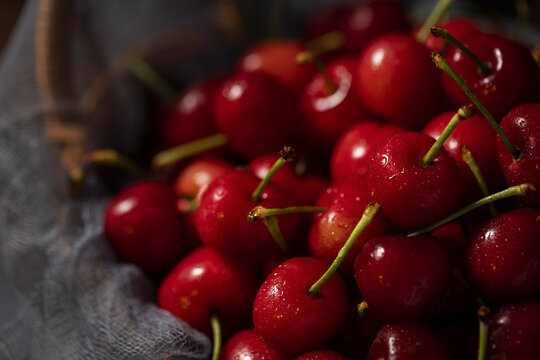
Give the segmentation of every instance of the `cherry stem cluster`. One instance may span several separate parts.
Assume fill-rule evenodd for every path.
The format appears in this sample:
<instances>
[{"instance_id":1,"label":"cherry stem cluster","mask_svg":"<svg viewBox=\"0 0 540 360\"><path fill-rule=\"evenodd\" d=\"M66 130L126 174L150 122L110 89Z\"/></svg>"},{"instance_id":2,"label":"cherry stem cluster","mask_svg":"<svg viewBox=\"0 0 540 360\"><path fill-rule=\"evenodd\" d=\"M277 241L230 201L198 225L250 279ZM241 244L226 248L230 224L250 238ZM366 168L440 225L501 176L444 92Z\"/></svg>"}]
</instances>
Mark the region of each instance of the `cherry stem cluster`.
<instances>
[{"instance_id":1,"label":"cherry stem cluster","mask_svg":"<svg viewBox=\"0 0 540 360\"><path fill-rule=\"evenodd\" d=\"M419 43L425 43L429 35L431 28L440 21L449 8L453 0L439 0L420 29L417 34L416 39Z\"/></svg>"},{"instance_id":2,"label":"cherry stem cluster","mask_svg":"<svg viewBox=\"0 0 540 360\"><path fill-rule=\"evenodd\" d=\"M312 285L307 290L307 294L311 297L316 297L320 292L320 290L324 283L333 275L345 258L349 251L365 228L370 224L373 219L380 211L380 204L371 201L366 207L362 217L355 227L347 240L343 246L339 251L334 261L323 275Z\"/></svg>"},{"instance_id":3,"label":"cherry stem cluster","mask_svg":"<svg viewBox=\"0 0 540 360\"><path fill-rule=\"evenodd\" d=\"M499 124L481 102L466 83L463 80L447 63L443 56L439 53L433 51L432 56L432 60L438 68L445 72L448 75L456 82L478 108L494 129L501 139L503 143L512 154L513 158L517 160L520 156L520 151L512 144L507 136L503 131Z\"/></svg>"},{"instance_id":4,"label":"cherry stem cluster","mask_svg":"<svg viewBox=\"0 0 540 360\"><path fill-rule=\"evenodd\" d=\"M180 145L166 150L156 154L152 160L152 168L160 168L172 165L180 161L203 152L226 145L228 140L224 134L219 133L214 135L213 135Z\"/></svg>"}]
</instances>

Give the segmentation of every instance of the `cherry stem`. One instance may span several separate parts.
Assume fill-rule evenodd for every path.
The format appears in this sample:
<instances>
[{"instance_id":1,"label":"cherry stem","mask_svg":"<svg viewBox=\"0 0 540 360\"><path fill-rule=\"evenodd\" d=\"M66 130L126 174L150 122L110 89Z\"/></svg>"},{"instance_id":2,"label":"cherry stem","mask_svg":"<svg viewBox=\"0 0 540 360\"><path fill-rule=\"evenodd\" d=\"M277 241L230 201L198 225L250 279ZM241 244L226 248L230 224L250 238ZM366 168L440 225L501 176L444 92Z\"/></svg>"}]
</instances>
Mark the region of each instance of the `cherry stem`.
<instances>
[{"instance_id":1,"label":"cherry stem","mask_svg":"<svg viewBox=\"0 0 540 360\"><path fill-rule=\"evenodd\" d=\"M96 164L102 164L112 166L121 169L138 176L145 178L150 177L150 173L145 169L135 162L129 158L119 153L115 150L111 149L104 149L100 150L94 151L85 156L86 162Z\"/></svg>"},{"instance_id":2,"label":"cherry stem","mask_svg":"<svg viewBox=\"0 0 540 360\"><path fill-rule=\"evenodd\" d=\"M475 63L477 67L477 71L479 75L485 75L491 71L491 67L489 63L481 60L465 46L458 40L454 37L445 29L438 27L432 27L431 32L436 38L441 38L459 49L463 52Z\"/></svg>"},{"instance_id":3,"label":"cherry stem","mask_svg":"<svg viewBox=\"0 0 540 360\"><path fill-rule=\"evenodd\" d=\"M156 70L143 60L139 58L135 58L129 65L129 71L161 98L170 106L174 106L178 99L179 95L175 88L163 79L163 77L158 74Z\"/></svg>"},{"instance_id":4,"label":"cherry stem","mask_svg":"<svg viewBox=\"0 0 540 360\"><path fill-rule=\"evenodd\" d=\"M443 219L423 229L408 235L409 237L416 236L428 233L440 226L452 221L457 218L479 207L495 201L501 200L513 196L524 196L532 191L537 191L532 184L528 183L513 186L501 191L481 199L463 208Z\"/></svg>"},{"instance_id":5,"label":"cherry stem","mask_svg":"<svg viewBox=\"0 0 540 360\"><path fill-rule=\"evenodd\" d=\"M306 48L310 50L313 54L319 55L336 50L340 48L344 45L345 41L345 37L342 32L338 31L331 31L310 41L306 44Z\"/></svg>"},{"instance_id":6,"label":"cherry stem","mask_svg":"<svg viewBox=\"0 0 540 360\"><path fill-rule=\"evenodd\" d=\"M298 54L296 58L296 64L302 65L308 63L314 63L319 73L322 77L325 83L326 91L329 96L337 91L337 86L332 80L330 76L324 63L320 59L318 55L313 52L308 50Z\"/></svg>"},{"instance_id":7,"label":"cherry stem","mask_svg":"<svg viewBox=\"0 0 540 360\"><path fill-rule=\"evenodd\" d=\"M333 275L345 258L349 251L365 228L370 224L373 219L380 211L380 205L375 202L371 202L366 207L362 217L355 227L347 240L343 246L339 251L334 261L323 275L312 285L308 288L307 292L310 297L317 297L323 284Z\"/></svg>"},{"instance_id":8,"label":"cherry stem","mask_svg":"<svg viewBox=\"0 0 540 360\"><path fill-rule=\"evenodd\" d=\"M363 301L357 305L357 312L360 317L362 317L370 310L369 307L368 303L365 300Z\"/></svg>"},{"instance_id":9,"label":"cherry stem","mask_svg":"<svg viewBox=\"0 0 540 360\"><path fill-rule=\"evenodd\" d=\"M503 143L512 154L513 157L516 161L520 156L520 151L512 144L507 136L503 131L499 124L481 102L459 75L449 66L443 56L439 53L433 51L432 56L432 60L438 68L445 72L448 75L456 82L478 108L494 129L501 139Z\"/></svg>"},{"instance_id":10,"label":"cherry stem","mask_svg":"<svg viewBox=\"0 0 540 360\"><path fill-rule=\"evenodd\" d=\"M257 187L252 194L252 200L255 202L260 202L262 199L262 193L267 185L270 181L273 176L284 164L293 160L295 156L295 152L293 148L288 146L284 146L279 152L280 157L276 161L269 170L265 177L263 178Z\"/></svg>"},{"instance_id":11,"label":"cherry stem","mask_svg":"<svg viewBox=\"0 0 540 360\"><path fill-rule=\"evenodd\" d=\"M272 237L285 256L288 257L288 250L286 242L280 230L277 218L272 216L261 219L269 231Z\"/></svg>"},{"instance_id":12,"label":"cherry stem","mask_svg":"<svg viewBox=\"0 0 540 360\"><path fill-rule=\"evenodd\" d=\"M223 146L227 144L227 137L223 134L220 133L206 137L171 148L161 152L155 155L152 161L152 168L159 168L175 164L180 161L203 152L209 150Z\"/></svg>"},{"instance_id":13,"label":"cherry stem","mask_svg":"<svg viewBox=\"0 0 540 360\"><path fill-rule=\"evenodd\" d=\"M460 107L456 113L451 119L441 134L432 146L429 151L425 154L421 160L421 166L427 166L431 165L436 155L440 149L456 127L458 126L461 121L466 119L472 116L475 113L474 106L471 104L464 106Z\"/></svg>"},{"instance_id":14,"label":"cherry stem","mask_svg":"<svg viewBox=\"0 0 540 360\"><path fill-rule=\"evenodd\" d=\"M451 4L453 0L439 0L418 32L416 38L417 41L422 44L426 42L429 36L430 30L435 24L437 24L447 11Z\"/></svg>"},{"instance_id":15,"label":"cherry stem","mask_svg":"<svg viewBox=\"0 0 540 360\"><path fill-rule=\"evenodd\" d=\"M485 358L487 348L488 336L488 329L489 319L491 311L487 306L481 305L477 312L479 323L479 336L478 351L478 355L477 360L484 360Z\"/></svg>"},{"instance_id":16,"label":"cherry stem","mask_svg":"<svg viewBox=\"0 0 540 360\"><path fill-rule=\"evenodd\" d=\"M309 206L298 206L283 208L272 208L268 209L261 206L255 206L250 212L247 216L248 220L250 223L260 219L264 219L268 217L285 214L296 213L312 213L323 212L327 209L323 207Z\"/></svg>"},{"instance_id":17,"label":"cherry stem","mask_svg":"<svg viewBox=\"0 0 540 360\"><path fill-rule=\"evenodd\" d=\"M212 329L213 337L213 343L212 360L219 360L221 348L222 346L222 336L221 325L218 316L214 313L213 312L210 316L211 325Z\"/></svg>"},{"instance_id":18,"label":"cherry stem","mask_svg":"<svg viewBox=\"0 0 540 360\"><path fill-rule=\"evenodd\" d=\"M461 145L459 147L463 161L465 162L473 174L484 196L488 196L491 195L481 171L470 150L466 145ZM496 208L494 203L490 203L487 205L492 218L498 215Z\"/></svg>"}]
</instances>

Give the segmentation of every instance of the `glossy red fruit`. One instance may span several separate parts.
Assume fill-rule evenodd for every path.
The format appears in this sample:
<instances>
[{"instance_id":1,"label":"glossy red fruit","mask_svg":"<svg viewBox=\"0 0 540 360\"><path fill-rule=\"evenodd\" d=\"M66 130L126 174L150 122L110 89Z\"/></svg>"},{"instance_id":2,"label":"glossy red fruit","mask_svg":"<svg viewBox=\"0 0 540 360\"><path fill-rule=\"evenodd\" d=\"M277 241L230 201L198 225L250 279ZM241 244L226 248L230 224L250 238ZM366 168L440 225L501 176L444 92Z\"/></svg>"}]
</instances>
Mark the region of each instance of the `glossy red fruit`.
<instances>
[{"instance_id":1,"label":"glossy red fruit","mask_svg":"<svg viewBox=\"0 0 540 360\"><path fill-rule=\"evenodd\" d=\"M496 156L496 133L485 118L481 114L476 114L471 117L460 122L443 145L446 151L452 156L463 172L465 183L465 192L469 203L483 197L482 193L477 181L466 163L462 160L462 156L460 150L460 145L467 145L477 163L491 193L497 192L506 187L505 181ZM422 132L436 139L440 136L446 126L455 113L455 111L450 111L439 115L431 120L424 128Z\"/></svg>"},{"instance_id":2,"label":"glossy red fruit","mask_svg":"<svg viewBox=\"0 0 540 360\"><path fill-rule=\"evenodd\" d=\"M168 148L176 146L208 136L216 134L218 131L214 121L213 108L214 99L220 89L223 79L217 78L196 84L188 88L181 96L174 107L163 109L161 116L161 122L162 122L160 135L164 142L163 147Z\"/></svg>"},{"instance_id":3,"label":"glossy red fruit","mask_svg":"<svg viewBox=\"0 0 540 360\"><path fill-rule=\"evenodd\" d=\"M377 38L370 43L362 53L358 62L358 69L356 75L358 79L358 88L360 97L369 109L389 122L413 129L419 129L440 110L442 102L442 88L439 75L430 60L429 52L410 35L402 34L388 34Z\"/></svg>"},{"instance_id":4,"label":"glossy red fruit","mask_svg":"<svg viewBox=\"0 0 540 360\"><path fill-rule=\"evenodd\" d=\"M177 211L173 189L168 184L158 181L142 181L123 190L112 199L106 210L104 229L107 240L112 243L120 260L138 265L147 273L153 276L159 276L171 269L181 257L187 245L185 239L182 220Z\"/></svg>"},{"instance_id":5,"label":"glossy red fruit","mask_svg":"<svg viewBox=\"0 0 540 360\"><path fill-rule=\"evenodd\" d=\"M538 68L528 49L513 41L494 34L476 33L466 38L462 43L468 48L482 61L490 62L491 70L485 74L479 74L475 63L459 49L452 47L445 57L447 62L463 79L498 122L511 109L521 104L538 101L540 92L540 78L538 74ZM449 76L441 72L444 87L447 94L457 106L465 105L470 102L469 98Z\"/></svg>"},{"instance_id":6,"label":"glossy red fruit","mask_svg":"<svg viewBox=\"0 0 540 360\"><path fill-rule=\"evenodd\" d=\"M356 68L356 60L351 57L343 57L334 60L327 65L328 75L336 89L329 89L324 77L320 74L316 75L306 87L303 93L301 104L304 121L304 131L309 141L329 149L333 147L342 133L354 124L363 120L369 116L369 112L366 107L358 98L356 86L357 79L354 75Z\"/></svg>"},{"instance_id":7,"label":"glossy red fruit","mask_svg":"<svg viewBox=\"0 0 540 360\"><path fill-rule=\"evenodd\" d=\"M338 185L338 190L330 204L320 204L326 208L325 212L317 216L311 229L309 239L309 248L312 255L329 263L334 260L362 216L367 205L373 200L364 182L346 182ZM355 259L360 252L365 242L374 237L390 234L396 232L382 211L372 221L368 227L359 236L340 266L339 270L344 273L352 274Z\"/></svg>"},{"instance_id":8,"label":"glossy red fruit","mask_svg":"<svg viewBox=\"0 0 540 360\"><path fill-rule=\"evenodd\" d=\"M540 303L536 301L507 304L498 309L494 314L489 325L489 335L486 359L491 360L503 359L507 360L530 359L538 359L538 340L540 337Z\"/></svg>"},{"instance_id":9,"label":"glossy red fruit","mask_svg":"<svg viewBox=\"0 0 540 360\"><path fill-rule=\"evenodd\" d=\"M345 43L342 50L352 53L358 53L371 41L377 37L384 34L409 31L410 27L403 7L398 2L383 0L376 0L361 4L353 8L345 15L340 20L337 30L341 31L345 37Z\"/></svg>"},{"instance_id":10,"label":"glossy red fruit","mask_svg":"<svg viewBox=\"0 0 540 360\"><path fill-rule=\"evenodd\" d=\"M297 106L288 91L272 77L259 72L245 72L234 75L225 81L214 101L214 114L217 127L226 137L229 146L239 154L247 158L253 158L260 155L273 152L285 145L294 145L297 140L299 125Z\"/></svg>"},{"instance_id":11,"label":"glossy red fruit","mask_svg":"<svg viewBox=\"0 0 540 360\"><path fill-rule=\"evenodd\" d=\"M258 359L271 360L287 360L289 358L281 354L269 346L255 329L251 328L239 332L230 338L223 347L220 354L220 360L254 360Z\"/></svg>"},{"instance_id":12,"label":"glossy red fruit","mask_svg":"<svg viewBox=\"0 0 540 360\"><path fill-rule=\"evenodd\" d=\"M299 94L310 80L315 72L315 67L312 63L300 66L296 63L296 58L298 54L307 51L305 45L297 41L289 40L269 40L264 42L256 44L247 51L240 60L239 67L242 71L251 72L261 72L274 77L280 84L293 94Z\"/></svg>"},{"instance_id":13,"label":"glossy red fruit","mask_svg":"<svg viewBox=\"0 0 540 360\"><path fill-rule=\"evenodd\" d=\"M399 229L405 231L414 231L419 230L445 217L458 209L462 204L463 181L461 172L454 159L450 157L444 149L440 149L436 155L431 165L423 166L421 160L431 147L435 140L424 134L416 133L400 133L389 138L380 144L370 163L367 180L369 188L374 192L375 201L379 202L389 220Z\"/></svg>"},{"instance_id":14,"label":"glossy red fruit","mask_svg":"<svg viewBox=\"0 0 540 360\"><path fill-rule=\"evenodd\" d=\"M368 354L367 360L378 360L382 359L395 360L450 360L447 349L435 330L425 323L418 321L411 321L407 322L390 323L384 326L378 334Z\"/></svg>"},{"instance_id":15,"label":"glossy red fruit","mask_svg":"<svg viewBox=\"0 0 540 360\"><path fill-rule=\"evenodd\" d=\"M331 177L334 182L338 182L346 180L353 181L356 179L365 179L371 158L377 147L380 143L395 134L406 131L404 128L392 125L384 124L371 120L354 125L344 132L334 148L330 164Z\"/></svg>"},{"instance_id":16,"label":"glossy red fruit","mask_svg":"<svg viewBox=\"0 0 540 360\"><path fill-rule=\"evenodd\" d=\"M329 350L316 350L311 352L303 354L297 357L295 360L347 360L349 359L345 356L337 352Z\"/></svg>"},{"instance_id":17,"label":"glossy red fruit","mask_svg":"<svg viewBox=\"0 0 540 360\"><path fill-rule=\"evenodd\" d=\"M275 257L283 255L265 225L260 221L251 223L247 222L247 214L257 205L269 208L282 208L295 205L293 196L288 192L275 184L269 183L263 192L262 201L258 203L252 200L251 195L260 182L258 178L245 171L230 171L212 182L201 198L200 206L195 213L197 231L203 243L212 247L223 253L251 264L260 264ZM277 215L282 235L291 247L297 228L298 214Z\"/></svg>"},{"instance_id":18,"label":"glossy red fruit","mask_svg":"<svg viewBox=\"0 0 540 360\"><path fill-rule=\"evenodd\" d=\"M431 237L427 236L407 237L402 234L393 236L377 237L370 240L366 243L356 260L354 268L356 283L361 293L370 307L394 319L414 319L430 314L448 289L451 267L446 251L438 241Z\"/></svg>"},{"instance_id":19,"label":"glossy red fruit","mask_svg":"<svg viewBox=\"0 0 540 360\"><path fill-rule=\"evenodd\" d=\"M176 195L183 198L192 199L200 198L201 195L211 182L225 173L233 170L233 165L227 161L216 158L200 158L189 163L177 176L174 183L174 188Z\"/></svg>"},{"instance_id":20,"label":"glossy red fruit","mask_svg":"<svg viewBox=\"0 0 540 360\"><path fill-rule=\"evenodd\" d=\"M323 285L319 294L315 297L310 297L307 293L307 288L316 282L319 278L328 268L328 264L319 259L302 257L287 260L275 269L264 282L256 296L253 308L253 322L256 328L271 346L288 355L297 355L321 347L336 334L343 323L349 301L345 285L339 274L335 274Z\"/></svg>"},{"instance_id":21,"label":"glossy red fruit","mask_svg":"<svg viewBox=\"0 0 540 360\"><path fill-rule=\"evenodd\" d=\"M540 211L528 208L523 208L501 214L485 223L480 229L470 240L467 255L467 264L471 280L481 294L491 299L502 302L519 301L525 300L538 291L540 282L540 223L539 219Z\"/></svg>"},{"instance_id":22,"label":"glossy red fruit","mask_svg":"<svg viewBox=\"0 0 540 360\"><path fill-rule=\"evenodd\" d=\"M502 129L509 138L513 145L517 147L520 152L520 159L515 159L497 136L497 151L499 162L508 185L513 186L523 183L531 183L538 190L526 196L523 200L529 204L536 206L540 206L540 104L525 104L512 109L504 118L501 124Z\"/></svg>"},{"instance_id":23,"label":"glossy red fruit","mask_svg":"<svg viewBox=\"0 0 540 360\"><path fill-rule=\"evenodd\" d=\"M247 266L222 255L209 247L203 247L197 249L183 258L161 283L158 296L158 305L184 321L194 328L211 336L210 312L215 313L219 318L224 334L229 334L248 325L250 321L250 310L257 288L257 282L254 272Z\"/></svg>"},{"instance_id":24,"label":"glossy red fruit","mask_svg":"<svg viewBox=\"0 0 540 360\"><path fill-rule=\"evenodd\" d=\"M449 20L442 22L436 26L443 28L449 32L452 36L461 42L466 38L472 34L480 32L479 30L472 20L464 18L454 18ZM444 40L430 35L424 44L429 51L444 52L448 50L451 45Z\"/></svg>"}]
</instances>

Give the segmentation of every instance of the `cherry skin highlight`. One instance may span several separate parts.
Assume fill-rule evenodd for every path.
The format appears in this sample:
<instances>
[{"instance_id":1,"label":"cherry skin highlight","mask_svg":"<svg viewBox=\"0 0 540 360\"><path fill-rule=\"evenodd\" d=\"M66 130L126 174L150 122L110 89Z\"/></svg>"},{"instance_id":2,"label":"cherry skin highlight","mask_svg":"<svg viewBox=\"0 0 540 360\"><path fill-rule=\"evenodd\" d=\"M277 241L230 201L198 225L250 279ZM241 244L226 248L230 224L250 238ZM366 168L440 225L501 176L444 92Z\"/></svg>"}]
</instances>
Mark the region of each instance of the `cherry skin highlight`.
<instances>
[{"instance_id":1,"label":"cherry skin highlight","mask_svg":"<svg viewBox=\"0 0 540 360\"><path fill-rule=\"evenodd\" d=\"M345 285L339 274L334 274L322 287L320 293L316 296L312 297L307 294L307 288L316 282L327 269L329 265L320 259L300 257L290 259L278 266L267 278L256 295L253 308L253 322L256 328L267 342L273 347L288 355L297 355L320 347L333 337L343 324L349 300Z\"/></svg>"}]
</instances>

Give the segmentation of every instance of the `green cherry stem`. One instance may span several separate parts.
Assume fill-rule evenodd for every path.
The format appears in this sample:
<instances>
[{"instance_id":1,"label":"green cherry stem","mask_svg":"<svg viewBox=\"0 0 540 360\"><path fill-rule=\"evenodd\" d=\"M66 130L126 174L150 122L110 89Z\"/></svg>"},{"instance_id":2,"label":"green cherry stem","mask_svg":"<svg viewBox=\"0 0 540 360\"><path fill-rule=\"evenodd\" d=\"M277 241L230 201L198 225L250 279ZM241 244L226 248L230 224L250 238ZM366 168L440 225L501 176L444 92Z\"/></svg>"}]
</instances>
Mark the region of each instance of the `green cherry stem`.
<instances>
[{"instance_id":1,"label":"green cherry stem","mask_svg":"<svg viewBox=\"0 0 540 360\"><path fill-rule=\"evenodd\" d=\"M145 169L131 159L119 153L115 150L111 149L103 149L101 150L93 151L85 156L85 161L89 163L98 164L103 164L115 167L140 177L146 178L150 177L150 173Z\"/></svg>"},{"instance_id":2,"label":"green cherry stem","mask_svg":"<svg viewBox=\"0 0 540 360\"><path fill-rule=\"evenodd\" d=\"M331 31L310 41L306 44L306 48L310 50L314 54L319 56L322 54L339 49L344 45L345 41L345 37L342 32L338 31Z\"/></svg>"},{"instance_id":3,"label":"green cherry stem","mask_svg":"<svg viewBox=\"0 0 540 360\"><path fill-rule=\"evenodd\" d=\"M343 246L339 251L335 259L326 272L312 285L307 290L307 294L311 297L317 297L323 284L333 275L340 265L357 239L366 227L370 224L373 219L380 211L380 204L371 201L366 207L362 217L356 225L349 237Z\"/></svg>"},{"instance_id":4,"label":"green cherry stem","mask_svg":"<svg viewBox=\"0 0 540 360\"><path fill-rule=\"evenodd\" d=\"M143 60L139 58L135 58L129 65L129 71L143 83L147 86L169 105L174 106L179 96L178 92L158 74L156 70Z\"/></svg>"},{"instance_id":5,"label":"green cherry stem","mask_svg":"<svg viewBox=\"0 0 540 360\"><path fill-rule=\"evenodd\" d=\"M481 199L463 208L443 219L423 229L408 235L410 237L425 234L430 232L436 228L454 220L455 219L479 207L495 201L501 200L513 196L525 196L531 191L536 191L533 185L528 183L516 185Z\"/></svg>"},{"instance_id":6,"label":"green cherry stem","mask_svg":"<svg viewBox=\"0 0 540 360\"><path fill-rule=\"evenodd\" d=\"M489 319L491 311L487 306L483 305L478 309L477 314L479 322L479 336L478 351L478 355L477 360L484 360L485 358L487 348L488 336L488 329Z\"/></svg>"},{"instance_id":7,"label":"green cherry stem","mask_svg":"<svg viewBox=\"0 0 540 360\"><path fill-rule=\"evenodd\" d=\"M421 164L424 166L428 166L431 165L436 155L440 149L456 127L458 126L461 121L466 119L472 116L475 113L474 106L471 104L464 106L460 107L456 113L451 119L441 134L435 142L430 149L424 156L421 160Z\"/></svg>"},{"instance_id":8,"label":"green cherry stem","mask_svg":"<svg viewBox=\"0 0 540 360\"><path fill-rule=\"evenodd\" d=\"M252 194L252 200L257 203L262 200L262 193L267 185L270 181L273 176L284 164L293 160L295 156L295 152L293 148L288 146L284 146L279 152L280 157L271 167L266 175L261 181L257 187Z\"/></svg>"},{"instance_id":9,"label":"green cherry stem","mask_svg":"<svg viewBox=\"0 0 540 360\"><path fill-rule=\"evenodd\" d=\"M484 196L488 196L491 195L481 171L470 150L466 145L461 145L459 147L463 161L465 162L473 174ZM490 213L493 218L498 215L496 208L494 203L487 204Z\"/></svg>"},{"instance_id":10,"label":"green cherry stem","mask_svg":"<svg viewBox=\"0 0 540 360\"><path fill-rule=\"evenodd\" d=\"M288 257L289 254L286 242L283 236L279 226L277 218L273 216L267 217L262 219L265 226L266 226L275 242L286 257Z\"/></svg>"},{"instance_id":11,"label":"green cherry stem","mask_svg":"<svg viewBox=\"0 0 540 360\"><path fill-rule=\"evenodd\" d=\"M442 28L438 27L432 27L431 32L436 38L441 38L451 44L460 49L464 53L476 64L478 73L480 75L485 75L491 71L491 67L489 63L481 60L472 52L458 40L454 37L446 30Z\"/></svg>"},{"instance_id":12,"label":"green cherry stem","mask_svg":"<svg viewBox=\"0 0 540 360\"><path fill-rule=\"evenodd\" d=\"M514 159L519 159L520 155L519 151L510 141L498 123L477 97L463 80L447 63L443 56L439 53L433 51L432 56L432 60L438 68L445 72L448 75L457 83L481 112L499 136L504 144L511 153Z\"/></svg>"},{"instance_id":13,"label":"green cherry stem","mask_svg":"<svg viewBox=\"0 0 540 360\"><path fill-rule=\"evenodd\" d=\"M425 43L429 35L431 29L434 25L438 23L441 18L442 18L449 8L453 0L439 0L434 7L426 20L420 29L417 34L416 39L419 43Z\"/></svg>"},{"instance_id":14,"label":"green cherry stem","mask_svg":"<svg viewBox=\"0 0 540 360\"><path fill-rule=\"evenodd\" d=\"M208 150L223 146L227 144L227 137L223 134L216 134L183 144L161 152L155 155L152 161L152 168L160 168L171 165L190 157Z\"/></svg>"},{"instance_id":15,"label":"green cherry stem","mask_svg":"<svg viewBox=\"0 0 540 360\"><path fill-rule=\"evenodd\" d=\"M323 207L311 206L296 206L284 208L265 208L261 206L255 206L250 212L247 216L250 223L260 219L278 215L294 213L312 213L323 212L327 209Z\"/></svg>"},{"instance_id":16,"label":"green cherry stem","mask_svg":"<svg viewBox=\"0 0 540 360\"><path fill-rule=\"evenodd\" d=\"M310 63L314 63L317 69L317 70L324 80L327 94L330 95L336 92L337 86L331 78L325 65L319 57L318 55L313 52L308 50L298 54L296 58L296 63L300 65Z\"/></svg>"},{"instance_id":17,"label":"green cherry stem","mask_svg":"<svg viewBox=\"0 0 540 360\"><path fill-rule=\"evenodd\" d=\"M213 337L213 347L212 356L211 360L219 360L222 344L222 336L221 325L218 316L214 313L213 312L210 316L211 325L212 329Z\"/></svg>"}]
</instances>

